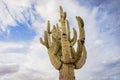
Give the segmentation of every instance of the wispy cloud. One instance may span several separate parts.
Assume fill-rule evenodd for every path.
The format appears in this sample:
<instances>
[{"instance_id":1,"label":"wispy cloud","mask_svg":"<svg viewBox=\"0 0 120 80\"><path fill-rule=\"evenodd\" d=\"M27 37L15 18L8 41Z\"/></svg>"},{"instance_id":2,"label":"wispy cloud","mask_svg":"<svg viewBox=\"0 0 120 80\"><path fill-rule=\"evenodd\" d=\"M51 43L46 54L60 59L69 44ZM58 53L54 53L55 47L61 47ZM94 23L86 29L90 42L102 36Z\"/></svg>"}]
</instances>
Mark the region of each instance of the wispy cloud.
<instances>
[{"instance_id":1,"label":"wispy cloud","mask_svg":"<svg viewBox=\"0 0 120 80\"><path fill-rule=\"evenodd\" d=\"M13 63L13 65L9 64L1 65L0 63L0 76L3 76L7 74L11 74L17 72L19 70L19 66L18 65L14 65Z\"/></svg>"},{"instance_id":2,"label":"wispy cloud","mask_svg":"<svg viewBox=\"0 0 120 80\"><path fill-rule=\"evenodd\" d=\"M86 39L86 45L88 54L87 57L87 61L83 68L80 70L76 71L76 79L79 80L83 79L84 80L107 80L109 79L114 80L118 80L120 72L119 71L120 62L119 61L120 56L119 52L120 48L118 38L119 33L120 29L119 26L120 16L116 14L120 13L119 6L118 5L119 1L109 1L109 3L111 4L106 4L109 0L95 2L97 1L89 1L83 2L83 0L77 1L67 0L63 1L51 0L47 1L41 0L34 1L36 0L1 0L0 3L0 37L3 37L12 35L13 30L17 30L14 28L21 26L21 28L17 28L18 32L19 30L20 35L22 35L21 40L19 40L20 36L15 33L14 34L15 37L10 41L9 39L6 41L2 39L0 39L0 77L1 80L39 80L47 80L58 79L58 73L51 64L49 60L49 58L47 54L47 50L44 46L39 43L39 39L40 35L42 37L44 32L43 32L46 28L46 24L47 20L50 20L51 24L51 26L57 22L58 22L59 16L59 5L62 5L63 7L67 12L67 18L69 19L71 28L74 27L77 29L77 23L74 17L80 15L83 19L85 23ZM29 38L25 38L30 35L31 35L33 39ZM24 38L29 39L26 42ZM25 33L25 31L28 32L32 32L30 33ZM23 23L23 26L19 25ZM14 40L16 36L16 40L14 42ZM112 11L115 9L117 11ZM27 29L24 28L27 27ZM10 28L12 27L13 29Z\"/></svg>"}]
</instances>

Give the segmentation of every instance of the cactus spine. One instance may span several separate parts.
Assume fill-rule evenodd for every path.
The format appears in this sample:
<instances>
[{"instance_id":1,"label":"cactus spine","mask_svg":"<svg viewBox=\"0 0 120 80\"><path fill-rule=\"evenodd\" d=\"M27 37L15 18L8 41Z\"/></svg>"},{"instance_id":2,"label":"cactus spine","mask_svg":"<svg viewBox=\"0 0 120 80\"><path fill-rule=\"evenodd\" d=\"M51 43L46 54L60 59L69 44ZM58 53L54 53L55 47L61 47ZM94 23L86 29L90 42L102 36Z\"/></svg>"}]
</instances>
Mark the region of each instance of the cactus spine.
<instances>
[{"instance_id":1,"label":"cactus spine","mask_svg":"<svg viewBox=\"0 0 120 80\"><path fill-rule=\"evenodd\" d=\"M67 15L66 12L65 13L60 5L60 28L58 24L54 25L52 30L50 30L50 21L48 21L47 25L47 29L48 30L44 31L44 42L41 37L40 40L40 41L48 50L49 57L52 64L58 71L59 69L59 80L75 80L74 71L74 69L79 69L84 65L86 61L87 55L86 49L84 44L85 40L84 23L80 16L76 16L77 22L78 22L79 30L79 36L78 41L77 38L77 33L75 29L73 27L73 35L74 33L72 40L70 37L70 29L69 22L66 18ZM75 51L73 46L74 46L77 41L77 43L77 49L75 53Z\"/></svg>"}]
</instances>

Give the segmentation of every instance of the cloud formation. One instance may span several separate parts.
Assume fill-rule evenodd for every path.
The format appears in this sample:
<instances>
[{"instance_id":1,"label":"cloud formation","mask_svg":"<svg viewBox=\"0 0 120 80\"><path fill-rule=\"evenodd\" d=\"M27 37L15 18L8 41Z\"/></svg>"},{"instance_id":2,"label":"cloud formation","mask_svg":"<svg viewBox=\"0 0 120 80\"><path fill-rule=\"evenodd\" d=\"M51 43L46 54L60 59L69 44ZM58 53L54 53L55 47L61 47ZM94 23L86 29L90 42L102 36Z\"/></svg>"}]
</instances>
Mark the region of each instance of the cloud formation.
<instances>
[{"instance_id":1,"label":"cloud formation","mask_svg":"<svg viewBox=\"0 0 120 80\"><path fill-rule=\"evenodd\" d=\"M78 1L68 0L63 1L51 0L47 1L41 0L34 1L36 0L1 0L0 3L0 36L4 33L11 34L10 28L13 27L17 27L21 23L25 25L29 28L35 30L36 34L32 40L26 41L4 41L0 41L0 48L1 46L0 53L0 79L3 80L49 80L58 79L58 73L51 64L49 60L49 58L47 54L47 50L43 45L39 44L39 36L43 37L43 32L46 28L46 24L47 20L51 20L51 26L57 22L58 22L59 16L59 5L62 5L63 7L66 11L68 16L67 17L70 22L71 29L73 27L78 28L77 23L74 17L80 15L84 20L85 24L86 38L86 45L88 54L87 61L85 65L81 70L75 71L76 73L76 79L79 80L83 79L84 80L108 80L110 79L115 80L119 80L119 75L120 73L119 68L120 64L119 59L120 61L120 56L119 52L120 48L117 38L118 40L120 38L116 37L119 33L120 29L119 27L120 25L118 21L120 20L120 15L116 16L120 11L118 7L120 7L118 5L119 1L109 1L110 4L105 4L109 2L106 0L102 2L103 1L96 2L88 1L84 2L83 0ZM116 11L112 10L116 9Z\"/></svg>"}]
</instances>

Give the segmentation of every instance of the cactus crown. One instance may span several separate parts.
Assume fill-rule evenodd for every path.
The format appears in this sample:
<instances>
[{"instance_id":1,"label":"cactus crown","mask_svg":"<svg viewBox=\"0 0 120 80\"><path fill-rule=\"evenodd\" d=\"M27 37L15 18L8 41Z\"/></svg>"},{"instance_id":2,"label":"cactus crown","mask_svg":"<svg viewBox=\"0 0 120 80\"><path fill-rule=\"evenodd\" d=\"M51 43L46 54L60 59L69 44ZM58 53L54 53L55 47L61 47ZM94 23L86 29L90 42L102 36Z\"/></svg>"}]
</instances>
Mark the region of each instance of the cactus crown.
<instances>
[{"instance_id":1,"label":"cactus crown","mask_svg":"<svg viewBox=\"0 0 120 80\"><path fill-rule=\"evenodd\" d=\"M60 65L63 63L71 63L75 65L77 70L78 66L77 68L78 63L80 64L78 65L83 65L84 63L79 63L79 61L82 59L86 60L86 56L83 58L81 57L84 56L84 53L83 53L85 49L84 43L85 37L84 27L84 23L81 17L80 16L76 16L76 19L78 23L79 29L80 32L78 33L80 34L78 40L77 39L77 33L75 29L73 27L73 35L74 33L72 40L70 37L70 29L69 22L66 18L67 15L66 12L65 13L60 5L60 27L58 24L54 25L52 30L50 30L50 21L48 21L47 25L47 29L48 30L44 31L44 42L41 37L40 40L40 41L48 50L48 52L50 56L49 56L54 67L58 69L60 69ZM76 42L77 42L78 46L77 45L77 50L76 53L73 47ZM56 65L56 62L60 64L58 65Z\"/></svg>"}]
</instances>

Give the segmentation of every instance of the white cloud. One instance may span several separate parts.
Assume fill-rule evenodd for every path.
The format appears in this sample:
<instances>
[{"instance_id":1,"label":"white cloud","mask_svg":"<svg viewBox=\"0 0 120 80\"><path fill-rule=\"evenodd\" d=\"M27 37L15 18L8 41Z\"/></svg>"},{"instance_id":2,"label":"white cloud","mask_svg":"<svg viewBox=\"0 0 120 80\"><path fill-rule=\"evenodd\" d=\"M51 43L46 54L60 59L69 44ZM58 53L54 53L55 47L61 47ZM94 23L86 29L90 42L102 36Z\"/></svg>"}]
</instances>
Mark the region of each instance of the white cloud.
<instances>
[{"instance_id":1,"label":"white cloud","mask_svg":"<svg viewBox=\"0 0 120 80\"><path fill-rule=\"evenodd\" d=\"M6 31L6 29L5 29L7 25L12 24L10 25L15 25L15 22L12 17L7 10L5 5L2 0L0 2L0 13L1 11L0 16L0 28L4 31Z\"/></svg>"},{"instance_id":2,"label":"white cloud","mask_svg":"<svg viewBox=\"0 0 120 80\"><path fill-rule=\"evenodd\" d=\"M57 79L58 74L56 74L57 72L53 67L50 62L49 59L48 55L47 50L44 46L39 43L39 39L35 39L34 41L26 43L20 42L16 44L16 42L0 42L0 46L2 49L0 51L1 52L0 55L0 71L1 77L0 79L7 80L22 80L20 79L27 80L36 80L40 79L45 80ZM25 53L15 52L13 50L14 53L9 52L10 48L11 49L17 50L22 48L24 48ZM51 74L51 71L53 75L51 76L48 75ZM2 53L5 52L7 53ZM19 70L16 70L17 69Z\"/></svg>"},{"instance_id":3,"label":"white cloud","mask_svg":"<svg viewBox=\"0 0 120 80\"><path fill-rule=\"evenodd\" d=\"M57 22L58 22L59 16L59 5L62 5L63 7L67 12L71 27L75 27L77 30L77 23L74 17L80 15L84 20L85 24L86 38L86 45L88 54L87 61L84 67L76 72L76 79L78 80L82 79L84 80L88 80L91 76L91 80L94 80L93 73L98 71L102 71L104 68L103 62L105 64L110 63L116 58L118 58L119 54L118 52L119 48L119 46L114 47L116 46L110 41L106 40L105 39L104 37L109 38L103 35L102 33L103 38L99 36L100 34L98 30L96 18L97 13L100 7L96 7L91 10L84 6L79 5L77 1L68 0L62 1L53 0L47 1L40 0L36 1L32 0L2 0L4 1L0 1L0 11L1 9L0 18L0 25L3 31L5 31L9 25L15 26L16 25L15 20L19 22L28 24L26 21L25 16L29 19L31 19L32 23L31 27L35 29L35 30L38 34L36 35L34 40L30 42L0 42L0 48L1 46L0 53L0 61L1 65L6 66L6 64L14 64L19 65L19 70L14 72L14 70L13 69L13 73L3 76L1 76L0 80L38 80L42 79L43 80L47 80L58 79L59 77L58 73L51 64L49 60L49 58L47 54L47 50L44 46L39 43L39 36L43 36L43 31L46 27L46 24L47 20L50 20L52 25L51 26ZM35 11L33 11L31 5L33 1L35 6ZM104 18L100 20L100 22L104 21ZM12 65L7 65L7 69L8 67ZM8 11L6 7L6 5L8 7ZM34 15L37 14L37 16ZM53 73L52 74L52 75L49 74Z\"/></svg>"},{"instance_id":4,"label":"white cloud","mask_svg":"<svg viewBox=\"0 0 120 80\"><path fill-rule=\"evenodd\" d=\"M50 0L50 1L47 1L45 2L45 1L41 1L40 0L37 2L37 5L35 5L35 8L36 10L45 21L50 20L55 23L58 20L58 7L55 7L55 6L59 6L59 5L57 5L57 1L56 0ZM42 2L44 2L42 3ZM41 3L42 3L42 4ZM44 3L44 4L43 3ZM53 15L54 15L54 16Z\"/></svg>"},{"instance_id":5,"label":"white cloud","mask_svg":"<svg viewBox=\"0 0 120 80\"><path fill-rule=\"evenodd\" d=\"M16 21L21 23L25 23L28 24L26 21L26 20L25 16L29 16L23 12L27 11L30 7L31 9L31 5L33 1L31 0L1 0L0 3L0 13L1 11L0 16L0 29L1 27L2 31L6 31L8 26L16 26L17 25Z\"/></svg>"},{"instance_id":6,"label":"white cloud","mask_svg":"<svg viewBox=\"0 0 120 80\"><path fill-rule=\"evenodd\" d=\"M0 76L3 76L7 74L11 74L17 72L19 69L19 65L11 64L3 64L5 65L1 64L0 65Z\"/></svg>"},{"instance_id":7,"label":"white cloud","mask_svg":"<svg viewBox=\"0 0 120 80\"><path fill-rule=\"evenodd\" d=\"M26 44L24 42L18 43L17 44L13 42L6 42L0 41L0 45L1 49L0 51L9 49L10 47L11 49L14 48L14 49L17 48L23 48Z\"/></svg>"},{"instance_id":8,"label":"white cloud","mask_svg":"<svg viewBox=\"0 0 120 80\"><path fill-rule=\"evenodd\" d=\"M98 39L98 40L95 41L95 43L99 45L103 44L103 41Z\"/></svg>"}]
</instances>

